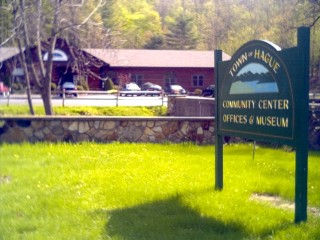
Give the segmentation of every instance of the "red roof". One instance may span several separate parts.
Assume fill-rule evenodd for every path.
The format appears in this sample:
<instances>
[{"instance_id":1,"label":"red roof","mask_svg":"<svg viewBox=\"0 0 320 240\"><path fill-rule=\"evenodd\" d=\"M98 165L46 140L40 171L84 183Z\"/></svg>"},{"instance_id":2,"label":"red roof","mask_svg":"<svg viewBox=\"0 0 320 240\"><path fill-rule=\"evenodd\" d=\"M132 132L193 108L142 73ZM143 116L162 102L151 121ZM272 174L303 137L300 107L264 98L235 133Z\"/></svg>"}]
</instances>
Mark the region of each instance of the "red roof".
<instances>
[{"instance_id":1,"label":"red roof","mask_svg":"<svg viewBox=\"0 0 320 240\"><path fill-rule=\"evenodd\" d=\"M214 68L214 51L205 51L183 50L143 50L117 49L82 49L82 50L99 59L107 63L112 67L164 67L169 68L167 67L175 68L173 67L190 68ZM223 61L230 60L230 56L223 52L222 59L223 57Z\"/></svg>"}]
</instances>

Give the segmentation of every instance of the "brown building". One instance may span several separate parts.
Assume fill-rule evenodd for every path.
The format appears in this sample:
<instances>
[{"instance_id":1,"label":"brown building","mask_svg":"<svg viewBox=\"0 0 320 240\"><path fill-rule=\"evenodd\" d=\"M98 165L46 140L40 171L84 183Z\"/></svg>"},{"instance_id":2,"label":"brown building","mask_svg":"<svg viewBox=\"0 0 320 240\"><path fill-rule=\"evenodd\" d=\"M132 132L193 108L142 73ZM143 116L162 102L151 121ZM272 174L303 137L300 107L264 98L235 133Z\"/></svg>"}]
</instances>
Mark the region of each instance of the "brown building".
<instances>
[{"instance_id":1,"label":"brown building","mask_svg":"<svg viewBox=\"0 0 320 240\"><path fill-rule=\"evenodd\" d=\"M193 91L196 89L202 89L209 85L214 84L214 51L172 50L140 50L118 49L82 49L78 50L70 49L67 44L62 44L58 42L54 55L53 82L58 85L66 81L71 81L78 84L80 80L86 82L89 86L90 90L102 90L105 79L110 78L117 85L124 81L120 80L125 77L126 81L136 82L139 86L146 82L151 82L159 85L166 89L167 85L176 84L183 86L187 91ZM17 59L18 52L13 48L0 48L0 68L0 81L7 82L9 76L14 79L18 77L21 80L23 72ZM83 71L79 70L79 64L76 64L81 58L82 66L86 66L87 70ZM223 52L223 60L229 60L231 57ZM43 59L46 60L46 54L44 51ZM5 81L1 79L8 78Z\"/></svg>"},{"instance_id":2,"label":"brown building","mask_svg":"<svg viewBox=\"0 0 320 240\"><path fill-rule=\"evenodd\" d=\"M146 82L151 82L159 85L165 88L169 85L174 84L182 85L187 91L193 91L198 88L202 89L203 88L214 83L214 51L195 51L187 50L183 51L179 50L137 50L115 49L82 49L87 53L108 64L108 67L104 67L102 75L110 77L117 85L120 75L128 75L132 82L136 82L139 86ZM223 60L229 60L231 57L223 52Z\"/></svg>"}]
</instances>

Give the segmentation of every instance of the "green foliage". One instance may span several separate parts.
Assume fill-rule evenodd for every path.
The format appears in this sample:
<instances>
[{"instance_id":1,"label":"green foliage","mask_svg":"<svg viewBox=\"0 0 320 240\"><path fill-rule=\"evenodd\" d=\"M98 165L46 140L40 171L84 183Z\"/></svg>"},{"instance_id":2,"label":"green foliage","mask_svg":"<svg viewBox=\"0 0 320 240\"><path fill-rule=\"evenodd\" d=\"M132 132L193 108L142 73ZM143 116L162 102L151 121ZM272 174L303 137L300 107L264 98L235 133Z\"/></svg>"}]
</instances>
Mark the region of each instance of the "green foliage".
<instances>
[{"instance_id":1,"label":"green foliage","mask_svg":"<svg viewBox=\"0 0 320 240\"><path fill-rule=\"evenodd\" d=\"M201 96L202 92L202 90L200 89L195 89L194 94L197 96Z\"/></svg>"},{"instance_id":2,"label":"green foliage","mask_svg":"<svg viewBox=\"0 0 320 240\"><path fill-rule=\"evenodd\" d=\"M196 27L193 22L193 18L189 15L184 12L180 11L174 18L169 18L167 19L168 23L168 31L166 35L166 47L170 49L186 50L187 49L195 49L197 45L198 35L197 37Z\"/></svg>"},{"instance_id":3,"label":"green foliage","mask_svg":"<svg viewBox=\"0 0 320 240\"><path fill-rule=\"evenodd\" d=\"M9 37L10 39L12 32L11 34L10 30L12 27L12 16L11 11L12 11L10 3L12 1L6 0L0 0L0 43L2 43L8 40Z\"/></svg>"},{"instance_id":4,"label":"green foliage","mask_svg":"<svg viewBox=\"0 0 320 240\"><path fill-rule=\"evenodd\" d=\"M159 15L153 8L146 0L138 0L134 1L126 0L115 0L110 6L112 10L110 12L109 23L113 30L118 33L112 43L119 48L141 48L150 40L152 36L157 35L161 32L161 23ZM121 40L118 40L119 32Z\"/></svg>"},{"instance_id":5,"label":"green foliage","mask_svg":"<svg viewBox=\"0 0 320 240\"><path fill-rule=\"evenodd\" d=\"M24 91L24 86L20 83L14 83L13 82L12 87L13 92L20 92Z\"/></svg>"},{"instance_id":6,"label":"green foliage","mask_svg":"<svg viewBox=\"0 0 320 240\"><path fill-rule=\"evenodd\" d=\"M162 116L166 115L167 108L159 106L149 107L129 107L125 106L111 107L82 107L78 106L76 107L54 107L53 109L55 115L75 115L98 116ZM0 116L21 115L29 115L29 108L26 106L8 106L0 105ZM34 106L35 114L38 115L44 115L44 111L43 107L39 106Z\"/></svg>"},{"instance_id":7,"label":"green foliage","mask_svg":"<svg viewBox=\"0 0 320 240\"><path fill-rule=\"evenodd\" d=\"M76 88L77 90L82 91L84 90L84 87L81 85L77 85Z\"/></svg>"},{"instance_id":8,"label":"green foliage","mask_svg":"<svg viewBox=\"0 0 320 240\"><path fill-rule=\"evenodd\" d=\"M319 233L320 216L309 212L308 222L297 225L293 223L293 209L251 198L253 193L265 193L280 196L290 204L293 200L295 168L294 153L288 153L278 149L256 148L256 158L252 160L252 145L225 145L225 188L221 191L214 191L214 146L199 146L191 144L138 144L122 143L100 144L88 142L76 144L57 143L17 144L2 144L0 150L0 197L1 201L0 216L0 230L2 239L168 239L186 240L201 239L318 239ZM309 193L308 197L310 206L320 208L320 190L318 165L320 156L318 152L309 152L310 169L309 174Z\"/></svg>"},{"instance_id":9,"label":"green foliage","mask_svg":"<svg viewBox=\"0 0 320 240\"><path fill-rule=\"evenodd\" d=\"M155 36L151 37L151 39L144 45L144 49L162 49L164 45L164 37L160 35Z\"/></svg>"},{"instance_id":10,"label":"green foliage","mask_svg":"<svg viewBox=\"0 0 320 240\"><path fill-rule=\"evenodd\" d=\"M53 91L57 90L57 86L56 83L51 82L51 91Z\"/></svg>"},{"instance_id":11,"label":"green foliage","mask_svg":"<svg viewBox=\"0 0 320 240\"><path fill-rule=\"evenodd\" d=\"M112 79L108 77L106 81L105 80L104 90L108 91L109 90L115 89L114 83L113 83Z\"/></svg>"},{"instance_id":12,"label":"green foliage","mask_svg":"<svg viewBox=\"0 0 320 240\"><path fill-rule=\"evenodd\" d=\"M90 90L89 88L88 81L82 77L80 77L80 80L79 78L77 89L80 90L88 91Z\"/></svg>"}]
</instances>

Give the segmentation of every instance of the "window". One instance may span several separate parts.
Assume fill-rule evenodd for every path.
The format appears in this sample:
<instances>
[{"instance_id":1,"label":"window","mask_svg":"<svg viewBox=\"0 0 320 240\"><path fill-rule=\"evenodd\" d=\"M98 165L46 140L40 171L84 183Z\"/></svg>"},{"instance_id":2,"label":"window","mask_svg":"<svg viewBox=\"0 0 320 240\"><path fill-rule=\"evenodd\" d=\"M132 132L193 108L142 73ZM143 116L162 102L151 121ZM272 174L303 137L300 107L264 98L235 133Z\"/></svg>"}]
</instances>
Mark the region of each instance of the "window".
<instances>
[{"instance_id":1,"label":"window","mask_svg":"<svg viewBox=\"0 0 320 240\"><path fill-rule=\"evenodd\" d=\"M204 80L204 76L202 75L193 75L192 78L192 86L197 87L202 87L203 85Z\"/></svg>"},{"instance_id":2,"label":"window","mask_svg":"<svg viewBox=\"0 0 320 240\"><path fill-rule=\"evenodd\" d=\"M142 85L143 83L143 75L139 74L131 74L131 81L136 83L138 85Z\"/></svg>"},{"instance_id":3,"label":"window","mask_svg":"<svg viewBox=\"0 0 320 240\"><path fill-rule=\"evenodd\" d=\"M57 49L55 49L52 53L53 55L53 59L51 60L56 61L68 61L68 57L64 51ZM43 57L43 60L46 61L48 60L48 54L49 56L48 52L46 52Z\"/></svg>"}]
</instances>

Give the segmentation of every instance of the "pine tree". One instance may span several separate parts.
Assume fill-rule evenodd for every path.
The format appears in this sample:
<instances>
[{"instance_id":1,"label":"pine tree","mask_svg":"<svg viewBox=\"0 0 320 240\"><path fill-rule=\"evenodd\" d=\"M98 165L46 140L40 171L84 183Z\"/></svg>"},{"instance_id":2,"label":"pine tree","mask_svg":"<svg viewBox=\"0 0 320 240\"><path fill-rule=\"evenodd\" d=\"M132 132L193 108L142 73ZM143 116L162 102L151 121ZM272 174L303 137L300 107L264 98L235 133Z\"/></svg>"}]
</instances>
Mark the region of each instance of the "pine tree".
<instances>
[{"instance_id":1,"label":"pine tree","mask_svg":"<svg viewBox=\"0 0 320 240\"><path fill-rule=\"evenodd\" d=\"M168 31L166 35L166 45L168 49L176 49L180 50L185 49L195 49L197 46L198 37L195 25L193 23L193 19L189 16L183 12L180 12L177 16L173 18L171 22L169 22L168 29Z\"/></svg>"}]
</instances>

